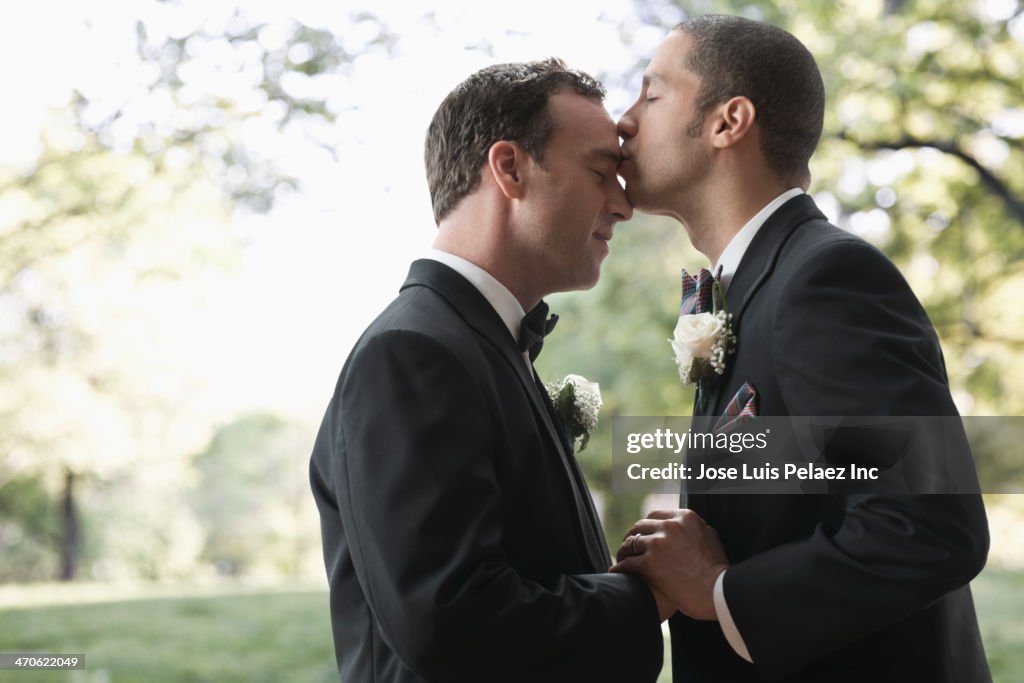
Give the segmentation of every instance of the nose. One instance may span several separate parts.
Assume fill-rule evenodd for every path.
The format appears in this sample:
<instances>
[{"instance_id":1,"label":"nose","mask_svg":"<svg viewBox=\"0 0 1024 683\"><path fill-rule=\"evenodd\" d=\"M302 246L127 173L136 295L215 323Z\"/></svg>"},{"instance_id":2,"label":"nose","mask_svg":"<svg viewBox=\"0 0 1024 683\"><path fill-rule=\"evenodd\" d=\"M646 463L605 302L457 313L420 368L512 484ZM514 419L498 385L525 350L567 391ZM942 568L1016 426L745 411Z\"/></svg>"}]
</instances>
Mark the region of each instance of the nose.
<instances>
[{"instance_id":1,"label":"nose","mask_svg":"<svg viewBox=\"0 0 1024 683\"><path fill-rule=\"evenodd\" d=\"M633 212L633 208L620 184L617 182L610 183L613 187L610 193L606 206L607 212L613 216L616 221L628 221L632 216Z\"/></svg>"},{"instance_id":2,"label":"nose","mask_svg":"<svg viewBox=\"0 0 1024 683\"><path fill-rule=\"evenodd\" d=\"M635 136L637 132L638 125L633 111L636 105L633 106L622 115L617 125L617 132L619 136L624 141L628 140Z\"/></svg>"}]
</instances>

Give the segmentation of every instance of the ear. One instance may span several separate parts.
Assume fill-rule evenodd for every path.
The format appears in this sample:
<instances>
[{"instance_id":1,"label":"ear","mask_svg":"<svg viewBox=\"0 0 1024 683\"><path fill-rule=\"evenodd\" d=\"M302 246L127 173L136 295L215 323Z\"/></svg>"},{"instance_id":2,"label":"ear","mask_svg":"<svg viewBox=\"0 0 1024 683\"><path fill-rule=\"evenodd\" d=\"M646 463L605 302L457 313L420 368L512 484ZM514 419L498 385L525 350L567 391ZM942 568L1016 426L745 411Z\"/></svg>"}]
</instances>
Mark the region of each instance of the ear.
<instances>
[{"instance_id":1,"label":"ear","mask_svg":"<svg viewBox=\"0 0 1024 683\"><path fill-rule=\"evenodd\" d=\"M515 143L507 141L498 141L491 146L488 152L488 163L487 170L491 175L499 188L508 199L521 199L525 192L525 181L523 174L529 156Z\"/></svg>"},{"instance_id":2,"label":"ear","mask_svg":"<svg viewBox=\"0 0 1024 683\"><path fill-rule=\"evenodd\" d=\"M713 121L712 144L717 148L725 148L736 144L748 135L756 120L756 110L752 102L744 96L738 96L732 98L717 108Z\"/></svg>"}]
</instances>

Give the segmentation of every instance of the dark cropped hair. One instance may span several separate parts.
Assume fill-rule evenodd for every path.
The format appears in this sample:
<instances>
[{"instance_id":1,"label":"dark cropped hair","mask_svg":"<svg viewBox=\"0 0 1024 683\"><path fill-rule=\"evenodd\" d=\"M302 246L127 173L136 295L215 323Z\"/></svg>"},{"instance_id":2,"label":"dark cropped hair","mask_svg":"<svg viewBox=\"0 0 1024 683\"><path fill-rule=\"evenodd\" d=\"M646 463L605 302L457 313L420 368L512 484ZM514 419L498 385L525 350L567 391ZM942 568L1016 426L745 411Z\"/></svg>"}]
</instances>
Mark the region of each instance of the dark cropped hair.
<instances>
[{"instance_id":1,"label":"dark cropped hair","mask_svg":"<svg viewBox=\"0 0 1024 683\"><path fill-rule=\"evenodd\" d=\"M518 143L537 163L542 163L544 150L555 125L547 106L550 95L562 89L570 89L584 96L603 101L605 90L597 80L582 72L569 69L561 59L549 58L541 61L493 65L476 72L451 91L436 111L428 128L425 146L425 164L435 221L440 222L460 201L477 187L490 147L496 142L503 140Z\"/></svg>"},{"instance_id":2,"label":"dark cropped hair","mask_svg":"<svg viewBox=\"0 0 1024 683\"><path fill-rule=\"evenodd\" d=\"M762 150L768 165L790 184L799 184L810 177L808 164L821 136L824 113L824 84L813 56L801 42L781 28L736 16L706 15L693 18L674 27L690 37L692 42L686 66L702 79L697 103L700 114L690 134L699 134L707 108L736 96L746 96L756 108L756 121L760 128Z\"/></svg>"}]
</instances>

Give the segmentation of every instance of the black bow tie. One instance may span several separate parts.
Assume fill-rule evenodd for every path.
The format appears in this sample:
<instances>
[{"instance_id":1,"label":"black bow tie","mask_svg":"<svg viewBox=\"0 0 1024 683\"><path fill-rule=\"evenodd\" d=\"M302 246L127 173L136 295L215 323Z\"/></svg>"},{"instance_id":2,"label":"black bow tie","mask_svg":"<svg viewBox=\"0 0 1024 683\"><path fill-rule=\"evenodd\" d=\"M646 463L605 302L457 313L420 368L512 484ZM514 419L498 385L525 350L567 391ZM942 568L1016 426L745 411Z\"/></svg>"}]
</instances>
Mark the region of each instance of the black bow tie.
<instances>
[{"instance_id":1,"label":"black bow tie","mask_svg":"<svg viewBox=\"0 0 1024 683\"><path fill-rule=\"evenodd\" d=\"M521 323L518 343L520 351L528 351L530 360L535 360L539 354L543 345L544 337L554 329L558 319L557 315L548 316L549 307L545 302L541 301L524 317Z\"/></svg>"}]
</instances>

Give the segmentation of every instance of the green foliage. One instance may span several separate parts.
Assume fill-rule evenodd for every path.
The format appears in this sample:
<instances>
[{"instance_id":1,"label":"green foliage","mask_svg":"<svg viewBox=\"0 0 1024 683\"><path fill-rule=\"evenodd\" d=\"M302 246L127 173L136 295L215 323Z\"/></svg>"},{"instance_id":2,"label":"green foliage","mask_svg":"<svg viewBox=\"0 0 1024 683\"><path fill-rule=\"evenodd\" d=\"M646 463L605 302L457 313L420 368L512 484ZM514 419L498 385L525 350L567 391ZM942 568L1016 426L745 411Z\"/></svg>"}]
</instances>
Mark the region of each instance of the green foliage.
<instances>
[{"instance_id":1,"label":"green foliage","mask_svg":"<svg viewBox=\"0 0 1024 683\"><path fill-rule=\"evenodd\" d=\"M1019 449L1024 440L1024 419L1015 419L1009 420L995 417L966 420L967 432L982 488L986 492L1002 492L1010 494L1024 493L1024 461L1019 456ZM988 503L1001 504L997 499Z\"/></svg>"},{"instance_id":2,"label":"green foliage","mask_svg":"<svg viewBox=\"0 0 1024 683\"><path fill-rule=\"evenodd\" d=\"M17 476L0 486L0 583L32 581L52 579L56 574L56 548L60 535L60 528L56 505L40 478L35 476Z\"/></svg>"},{"instance_id":3,"label":"green foliage","mask_svg":"<svg viewBox=\"0 0 1024 683\"><path fill-rule=\"evenodd\" d=\"M1009 683L1019 680L1024 670L1024 621L1020 618L1024 611L1024 576L1019 572L1003 572L987 570L971 583L973 591L987 657L996 683Z\"/></svg>"},{"instance_id":4,"label":"green foliage","mask_svg":"<svg viewBox=\"0 0 1024 683\"><path fill-rule=\"evenodd\" d=\"M203 521L205 536L202 558L211 563L223 574L239 575L261 566L292 574L299 571L312 546L319 547L319 538L310 538L304 531L303 517L312 512L305 465L311 448L309 433L273 415L255 414L242 417L219 430L206 450L195 458L194 465L199 475L198 485L190 497L191 506L197 517Z\"/></svg>"}]
</instances>

